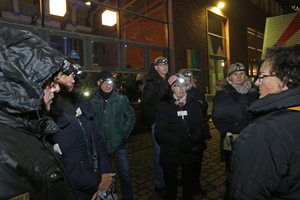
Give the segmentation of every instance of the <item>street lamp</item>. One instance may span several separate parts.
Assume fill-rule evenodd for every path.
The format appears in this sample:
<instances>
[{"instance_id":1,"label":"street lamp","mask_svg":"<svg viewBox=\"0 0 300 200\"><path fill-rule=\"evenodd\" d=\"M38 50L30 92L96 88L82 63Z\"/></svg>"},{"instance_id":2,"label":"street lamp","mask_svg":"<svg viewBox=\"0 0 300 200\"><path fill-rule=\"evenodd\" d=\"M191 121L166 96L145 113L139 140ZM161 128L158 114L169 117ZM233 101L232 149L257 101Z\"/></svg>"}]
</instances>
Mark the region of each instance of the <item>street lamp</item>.
<instances>
[{"instance_id":1,"label":"street lamp","mask_svg":"<svg viewBox=\"0 0 300 200\"><path fill-rule=\"evenodd\" d=\"M226 5L222 2L220 2L217 7L221 9L222 8Z\"/></svg>"},{"instance_id":2,"label":"street lamp","mask_svg":"<svg viewBox=\"0 0 300 200\"><path fill-rule=\"evenodd\" d=\"M102 25L110 26L114 26L117 22L117 17L116 12L108 10L105 10L102 14Z\"/></svg>"},{"instance_id":3,"label":"street lamp","mask_svg":"<svg viewBox=\"0 0 300 200\"><path fill-rule=\"evenodd\" d=\"M49 0L49 6L50 14L53 15L59 16L62 17L66 14L66 0Z\"/></svg>"}]
</instances>

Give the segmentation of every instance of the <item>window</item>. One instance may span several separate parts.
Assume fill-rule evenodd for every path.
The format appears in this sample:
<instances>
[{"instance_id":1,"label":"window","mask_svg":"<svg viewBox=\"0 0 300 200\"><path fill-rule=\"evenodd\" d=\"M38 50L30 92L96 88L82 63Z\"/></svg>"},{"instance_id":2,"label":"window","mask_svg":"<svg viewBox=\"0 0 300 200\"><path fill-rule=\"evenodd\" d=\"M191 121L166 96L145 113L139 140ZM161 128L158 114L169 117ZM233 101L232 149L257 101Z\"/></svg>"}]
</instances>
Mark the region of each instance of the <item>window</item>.
<instances>
[{"instance_id":1,"label":"window","mask_svg":"<svg viewBox=\"0 0 300 200\"><path fill-rule=\"evenodd\" d=\"M263 40L263 34L257 32L253 30L248 29L247 35L248 37L248 75L249 77L253 77L257 76L258 68L258 64L261 59L262 54Z\"/></svg>"},{"instance_id":2,"label":"window","mask_svg":"<svg viewBox=\"0 0 300 200\"><path fill-rule=\"evenodd\" d=\"M227 25L227 18L225 18L208 11L208 36L209 70L210 91L211 95L216 93L214 86L214 85L218 79L219 80L225 78L227 71L226 62L227 64L227 37L226 33Z\"/></svg>"}]
</instances>

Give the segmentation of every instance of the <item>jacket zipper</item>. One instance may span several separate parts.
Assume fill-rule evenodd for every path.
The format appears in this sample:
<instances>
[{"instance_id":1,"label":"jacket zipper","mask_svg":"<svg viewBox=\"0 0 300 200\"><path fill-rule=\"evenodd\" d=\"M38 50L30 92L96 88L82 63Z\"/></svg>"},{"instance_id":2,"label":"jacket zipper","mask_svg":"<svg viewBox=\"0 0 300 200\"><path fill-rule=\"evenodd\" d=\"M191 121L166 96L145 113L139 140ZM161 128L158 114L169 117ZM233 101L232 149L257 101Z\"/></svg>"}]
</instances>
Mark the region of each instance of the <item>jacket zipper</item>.
<instances>
[{"instance_id":1,"label":"jacket zipper","mask_svg":"<svg viewBox=\"0 0 300 200\"><path fill-rule=\"evenodd\" d=\"M76 118L79 124L83 131L85 140L86 140L87 146L87 150L89 157L89 159L92 165L92 163L91 156L89 150L89 144L87 139L85 130L84 129L80 120L78 120L80 119L75 117L75 116L72 117Z\"/></svg>"}]
</instances>

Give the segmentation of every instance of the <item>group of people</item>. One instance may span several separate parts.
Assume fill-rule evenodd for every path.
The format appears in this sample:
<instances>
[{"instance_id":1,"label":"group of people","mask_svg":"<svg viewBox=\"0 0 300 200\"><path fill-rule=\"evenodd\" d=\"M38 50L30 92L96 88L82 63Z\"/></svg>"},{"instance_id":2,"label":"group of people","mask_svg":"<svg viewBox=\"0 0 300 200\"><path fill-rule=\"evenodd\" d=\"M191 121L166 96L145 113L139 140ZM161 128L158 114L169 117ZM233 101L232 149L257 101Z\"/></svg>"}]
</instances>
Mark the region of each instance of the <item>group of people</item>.
<instances>
[{"instance_id":1,"label":"group of people","mask_svg":"<svg viewBox=\"0 0 300 200\"><path fill-rule=\"evenodd\" d=\"M0 122L1 126L0 143L1 148L0 157L0 199L75 199L80 200L95 199L100 200L103 196L116 195L111 193L111 189L114 188L114 175L111 164L111 159L115 158L121 182L121 195L123 200L133 200L128 153L128 145L126 141L135 124L135 113L126 96L118 93L117 89L113 86L113 75L108 71L101 71L97 82L99 86L95 92L94 98L90 100L83 98L78 92L80 81L79 75L81 71L80 66L51 47L44 41L29 31L6 28L1 28L0 33L0 69L1 89L0 93L1 99Z\"/></svg>"},{"instance_id":2,"label":"group of people","mask_svg":"<svg viewBox=\"0 0 300 200\"><path fill-rule=\"evenodd\" d=\"M0 122L1 126L0 143L1 148L0 157L0 199L101 199L104 191L108 196L114 185L114 174L111 165L111 159L115 158L121 182L121 195L123 200L133 199L127 140L135 124L135 114L126 96L120 94L113 84L114 80L111 72L102 70L97 80L98 87L92 99L88 100L78 94L80 66L68 59L31 32L3 27L0 31ZM275 45L267 50L264 60L260 63L258 77L252 82L246 75L245 66L241 63L232 64L229 68L227 78L216 83L217 91L213 101L212 119L220 134L221 159L225 161L228 172L227 191L224 199L298 199L300 195L299 171L300 153L298 131L300 127L300 44L289 46ZM168 60L164 57L158 57L150 68L142 95L141 105L152 128L154 147L155 189L162 198L169 200L176 200L178 184L183 184L183 200L192 200L194 196L205 191L200 182L201 164L203 153L207 147L205 141L211 138L206 118L206 114L208 106L203 95L195 88L192 71L181 69L177 74L170 76L168 72ZM179 166L182 174L178 176Z\"/></svg>"},{"instance_id":3,"label":"group of people","mask_svg":"<svg viewBox=\"0 0 300 200\"><path fill-rule=\"evenodd\" d=\"M177 189L180 182L182 182L183 190L183 199L188 200L192 200L194 196L199 192L205 192L200 183L201 159L202 161L203 152L206 148L205 141L211 138L207 124L204 117L208 107L204 97L195 87L193 80L192 72L185 69L174 75L169 76L168 71L168 60L164 57L157 57L153 66L150 68L148 77L146 77L146 81L142 95L141 102L143 112L147 114L152 129L154 146L155 189L162 198L170 200L176 200L177 194ZM181 167L182 171L181 179L178 178L178 168Z\"/></svg>"}]
</instances>

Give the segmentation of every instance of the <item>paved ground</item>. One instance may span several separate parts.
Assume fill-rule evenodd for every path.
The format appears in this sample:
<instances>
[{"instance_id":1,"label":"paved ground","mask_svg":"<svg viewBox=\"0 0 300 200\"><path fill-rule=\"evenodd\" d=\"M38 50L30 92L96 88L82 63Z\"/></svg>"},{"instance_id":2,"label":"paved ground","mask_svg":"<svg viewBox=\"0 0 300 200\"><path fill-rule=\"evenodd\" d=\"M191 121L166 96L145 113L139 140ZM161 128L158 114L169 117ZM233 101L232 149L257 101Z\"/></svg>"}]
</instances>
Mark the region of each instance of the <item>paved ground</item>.
<instances>
[{"instance_id":1,"label":"paved ground","mask_svg":"<svg viewBox=\"0 0 300 200\"><path fill-rule=\"evenodd\" d=\"M153 149L152 132L134 135L130 136L128 141L129 143L129 154L131 169L134 194L134 200L162 200L154 190L154 182L153 159ZM225 162L220 162L219 141L219 132L217 131L212 123L210 123L212 139L207 142L208 147L204 154L202 166L201 183L205 187L206 191L206 195L202 197L200 195L198 199L209 200L222 200L224 194L226 190L225 183L226 177L225 166ZM178 200L182 199L182 187L178 187ZM118 175L116 175L116 184L118 189L120 193L120 185ZM115 162L113 162L113 166L116 172ZM121 198L119 194L119 200Z\"/></svg>"}]
</instances>

